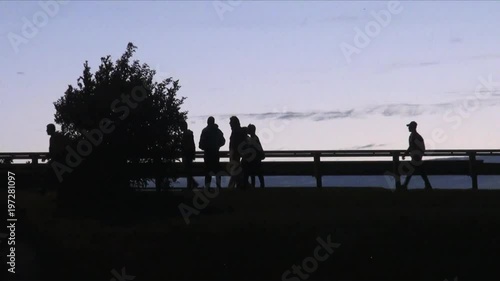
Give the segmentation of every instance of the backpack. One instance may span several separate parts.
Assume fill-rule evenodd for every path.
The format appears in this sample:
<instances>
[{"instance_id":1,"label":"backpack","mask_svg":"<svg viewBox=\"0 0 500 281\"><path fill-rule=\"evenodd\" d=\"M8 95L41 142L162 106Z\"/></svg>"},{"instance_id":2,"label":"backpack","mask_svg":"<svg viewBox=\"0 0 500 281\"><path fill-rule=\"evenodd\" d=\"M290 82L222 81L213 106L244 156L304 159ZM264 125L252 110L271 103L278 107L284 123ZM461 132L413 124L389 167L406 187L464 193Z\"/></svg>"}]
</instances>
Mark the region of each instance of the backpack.
<instances>
[{"instance_id":1,"label":"backpack","mask_svg":"<svg viewBox=\"0 0 500 281\"><path fill-rule=\"evenodd\" d=\"M252 149L256 154L256 159L254 160L264 160L265 158L265 154L261 145L259 138L256 135L254 138L250 137L247 138L246 143L246 147Z\"/></svg>"}]
</instances>

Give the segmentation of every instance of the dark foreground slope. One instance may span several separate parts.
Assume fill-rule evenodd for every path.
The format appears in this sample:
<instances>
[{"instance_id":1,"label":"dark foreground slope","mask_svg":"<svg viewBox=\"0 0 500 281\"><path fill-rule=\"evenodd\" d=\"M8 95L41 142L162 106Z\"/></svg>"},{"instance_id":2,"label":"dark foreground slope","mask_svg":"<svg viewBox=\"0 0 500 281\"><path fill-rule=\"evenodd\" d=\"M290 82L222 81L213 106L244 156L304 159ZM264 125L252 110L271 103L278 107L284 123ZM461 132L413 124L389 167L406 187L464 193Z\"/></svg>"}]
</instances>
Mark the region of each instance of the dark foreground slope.
<instances>
[{"instance_id":1,"label":"dark foreground slope","mask_svg":"<svg viewBox=\"0 0 500 281\"><path fill-rule=\"evenodd\" d=\"M17 269L19 278L49 280L110 280L123 273L130 276L123 280L273 280L282 280L285 272L295 265L310 267L309 272L285 273L285 280L454 280L498 280L500 276L498 265L500 258L500 191L458 191L448 190L425 192L420 190L401 193L375 189L304 189L275 189L240 191L224 191L212 199L208 199L208 206L193 204L193 192L142 193L103 202L88 202L84 212L67 211L54 216L54 193L42 198L32 191L18 194L18 207L26 207L26 213L19 223L18 239L24 250L18 253ZM314 258L315 249L321 244L318 239L341 244L332 252L320 251L322 262ZM184 203L183 208L198 208L187 225L179 210L179 203Z\"/></svg>"}]
</instances>

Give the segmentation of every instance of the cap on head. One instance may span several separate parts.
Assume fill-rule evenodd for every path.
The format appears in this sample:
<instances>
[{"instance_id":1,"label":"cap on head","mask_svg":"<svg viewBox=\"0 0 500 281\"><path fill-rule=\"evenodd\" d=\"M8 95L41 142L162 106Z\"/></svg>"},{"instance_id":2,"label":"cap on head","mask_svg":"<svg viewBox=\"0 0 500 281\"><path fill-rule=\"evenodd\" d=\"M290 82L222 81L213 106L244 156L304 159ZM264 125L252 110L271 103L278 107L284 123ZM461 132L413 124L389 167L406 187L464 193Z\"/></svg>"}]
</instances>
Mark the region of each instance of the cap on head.
<instances>
[{"instance_id":1,"label":"cap on head","mask_svg":"<svg viewBox=\"0 0 500 281\"><path fill-rule=\"evenodd\" d=\"M411 128L413 128L411 127L416 128L417 127L417 123L414 121L412 121L408 124L406 125Z\"/></svg>"}]
</instances>

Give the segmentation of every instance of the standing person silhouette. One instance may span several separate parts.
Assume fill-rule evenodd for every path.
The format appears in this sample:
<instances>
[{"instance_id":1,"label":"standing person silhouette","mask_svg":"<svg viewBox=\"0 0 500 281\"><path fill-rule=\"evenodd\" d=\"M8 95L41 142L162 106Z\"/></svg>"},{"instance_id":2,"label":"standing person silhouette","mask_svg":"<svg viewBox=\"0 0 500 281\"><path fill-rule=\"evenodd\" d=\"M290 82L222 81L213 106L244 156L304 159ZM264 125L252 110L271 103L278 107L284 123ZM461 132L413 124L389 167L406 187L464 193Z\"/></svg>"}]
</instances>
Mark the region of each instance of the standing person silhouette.
<instances>
[{"instance_id":1,"label":"standing person silhouette","mask_svg":"<svg viewBox=\"0 0 500 281\"><path fill-rule=\"evenodd\" d=\"M410 133L409 140L409 146L402 157L403 161L406 156L410 155L412 159L411 164L412 164L412 168L409 172L402 187L403 189L407 189L410 181L413 175L416 171L420 174L425 183L425 189L431 191L432 187L426 174L424 168L424 164L422 160L425 150L425 145L423 137L416 131L417 124L414 120L407 125Z\"/></svg>"},{"instance_id":2,"label":"standing person silhouette","mask_svg":"<svg viewBox=\"0 0 500 281\"><path fill-rule=\"evenodd\" d=\"M46 184L42 186L41 193L45 194L47 184L51 187L55 187L57 191L58 199L62 197L62 192L64 192L62 182L66 183L68 179L63 178L59 179L54 168L52 163L65 164L66 146L69 145L69 142L63 134L57 131L54 124L51 123L46 126L46 133L50 136L49 145L48 161L47 165L46 180Z\"/></svg>"},{"instance_id":3,"label":"standing person silhouette","mask_svg":"<svg viewBox=\"0 0 500 281\"><path fill-rule=\"evenodd\" d=\"M51 136L50 137L49 144L49 154L48 156L49 164L55 161L60 161L61 163L64 162L65 150L65 145L67 144L67 140L65 138L63 134L57 131L55 125L51 123L47 125L46 129L47 135Z\"/></svg>"},{"instance_id":4,"label":"standing person silhouette","mask_svg":"<svg viewBox=\"0 0 500 281\"><path fill-rule=\"evenodd\" d=\"M258 176L261 188L265 188L264 178L262 172L262 160L266 158L259 138L256 134L256 126L250 123L247 127L247 132L249 136L247 138L244 153L243 151L242 161L243 169L245 173L245 182L248 182L248 176L251 180L251 186L255 189L255 176Z\"/></svg>"},{"instance_id":5,"label":"standing person silhouette","mask_svg":"<svg viewBox=\"0 0 500 281\"><path fill-rule=\"evenodd\" d=\"M221 189L221 179L220 170L221 172L219 150L225 143L225 139L223 134L216 123L214 117L210 116L207 120L207 125L202 131L199 144L199 148L204 151L205 174L205 187L210 190L212 175L216 175L216 184L217 188Z\"/></svg>"},{"instance_id":6,"label":"standing person silhouette","mask_svg":"<svg viewBox=\"0 0 500 281\"><path fill-rule=\"evenodd\" d=\"M239 119L235 116L230 117L230 125L232 132L230 138L229 150L230 154L230 173L231 177L227 188L234 188L235 186L239 188L244 188L244 180L243 170L241 166L241 154L244 147L245 143L247 137L246 130L242 128Z\"/></svg>"},{"instance_id":7,"label":"standing person silhouette","mask_svg":"<svg viewBox=\"0 0 500 281\"><path fill-rule=\"evenodd\" d=\"M192 189L198 187L198 183L194 179L192 173L193 162L195 158L195 149L194 136L192 131L188 129L188 125L186 121L182 121L181 125L181 129L183 133L182 136L182 160L186 174L187 180L187 188Z\"/></svg>"}]
</instances>

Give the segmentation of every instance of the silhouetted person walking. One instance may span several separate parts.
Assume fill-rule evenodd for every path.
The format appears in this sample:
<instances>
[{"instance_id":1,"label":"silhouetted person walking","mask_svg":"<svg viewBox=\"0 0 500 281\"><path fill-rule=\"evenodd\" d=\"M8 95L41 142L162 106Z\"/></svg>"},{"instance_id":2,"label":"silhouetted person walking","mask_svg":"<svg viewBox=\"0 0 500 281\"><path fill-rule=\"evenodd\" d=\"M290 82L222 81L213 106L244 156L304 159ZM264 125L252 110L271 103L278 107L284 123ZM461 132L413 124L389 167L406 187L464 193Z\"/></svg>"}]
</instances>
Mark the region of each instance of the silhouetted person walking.
<instances>
[{"instance_id":1,"label":"silhouetted person walking","mask_svg":"<svg viewBox=\"0 0 500 281\"><path fill-rule=\"evenodd\" d=\"M258 176L261 189L265 187L264 178L262 172L262 160L265 159L264 151L260 142L259 138L256 134L256 126L250 123L247 127L247 132L248 134L242 160L243 169L245 174L245 182L248 182L248 176L251 180L251 186L255 189L255 176Z\"/></svg>"},{"instance_id":2,"label":"silhouetted person walking","mask_svg":"<svg viewBox=\"0 0 500 281\"><path fill-rule=\"evenodd\" d=\"M190 189L198 187L198 183L194 179L192 175L193 162L195 158L195 149L194 136L192 131L188 129L188 125L186 121L181 122L182 138L182 160L187 180L187 188Z\"/></svg>"},{"instance_id":3,"label":"silhouetted person walking","mask_svg":"<svg viewBox=\"0 0 500 281\"><path fill-rule=\"evenodd\" d=\"M215 121L214 117L209 117L207 120L207 126L202 131L199 144L199 148L204 151L205 174L205 187L209 189L211 184L212 175L216 175L216 184L217 188L221 188L221 179L220 170L221 172L219 150L226 142L222 132L219 128Z\"/></svg>"},{"instance_id":4,"label":"silhouetted person walking","mask_svg":"<svg viewBox=\"0 0 500 281\"><path fill-rule=\"evenodd\" d=\"M407 189L410 181L413 175L417 170L425 182L425 189L429 190L433 188L432 187L427 176L425 172L424 165L422 160L425 150L425 145L423 137L416 131L417 124L414 120L407 125L410 132L409 141L409 146L402 157L403 161L405 158L405 156L410 155L412 159L411 164L412 164L412 168L407 176L403 185L403 189Z\"/></svg>"},{"instance_id":5,"label":"silhouetted person walking","mask_svg":"<svg viewBox=\"0 0 500 281\"><path fill-rule=\"evenodd\" d=\"M229 150L230 154L231 169L230 171L231 177L229 183L228 188L234 188L235 186L239 188L244 188L245 186L243 171L241 165L241 154L244 147L247 136L246 129L242 128L239 119L235 116L230 117L230 125L232 132L230 138Z\"/></svg>"}]
</instances>

